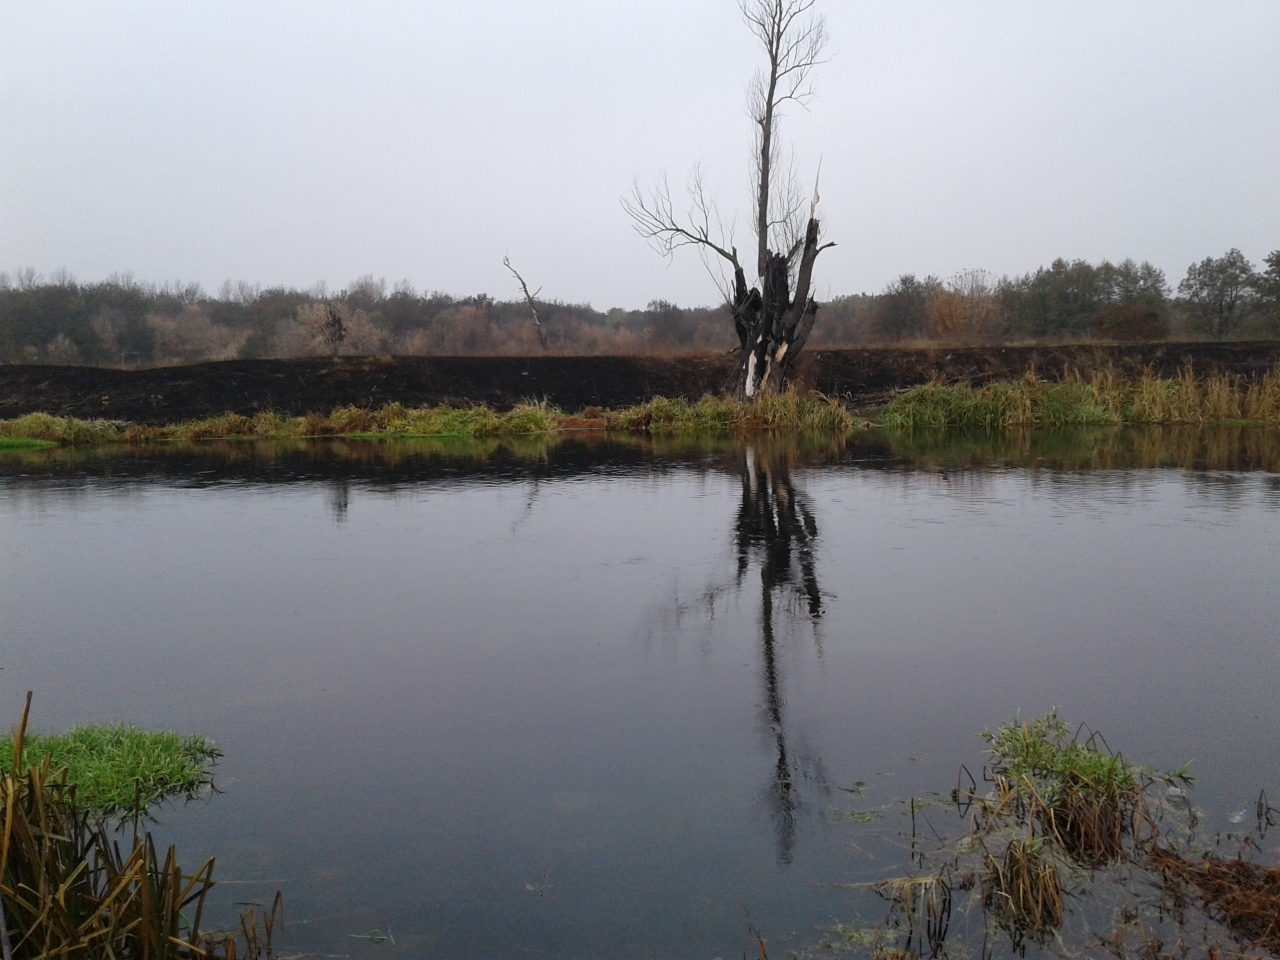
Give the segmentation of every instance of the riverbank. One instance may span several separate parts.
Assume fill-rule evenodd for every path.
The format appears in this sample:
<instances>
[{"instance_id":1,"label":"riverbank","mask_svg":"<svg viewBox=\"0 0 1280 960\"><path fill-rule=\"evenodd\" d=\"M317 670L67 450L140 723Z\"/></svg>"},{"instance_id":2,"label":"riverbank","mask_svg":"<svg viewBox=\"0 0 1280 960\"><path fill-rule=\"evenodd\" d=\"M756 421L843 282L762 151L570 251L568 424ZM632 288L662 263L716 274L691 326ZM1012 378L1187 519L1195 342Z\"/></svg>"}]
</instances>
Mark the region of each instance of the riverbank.
<instances>
[{"instance_id":1,"label":"riverbank","mask_svg":"<svg viewBox=\"0 0 1280 960\"><path fill-rule=\"evenodd\" d=\"M903 392L876 408L855 410L850 403L820 393L792 390L747 404L724 397L705 396L696 402L663 396L612 412L590 407L571 415L545 402L520 404L502 413L484 405L407 408L396 402L375 408L352 406L294 417L264 412L251 417L233 413L176 424L152 425L100 418L90 420L36 413L0 422L0 446L25 446L241 439L270 440L340 437L360 439L442 437L481 438L525 436L573 431L662 435L735 434L766 431L841 433L876 426L903 429L956 427L985 429L1033 426L1062 427L1137 424L1280 424L1280 366L1254 379L1225 373L1200 378L1188 367L1176 378L1160 378L1149 371L1128 380L1107 369L1086 376L1072 371L1059 380L1043 380L1029 371L1016 380L980 384L928 384Z\"/></svg>"},{"instance_id":2,"label":"riverbank","mask_svg":"<svg viewBox=\"0 0 1280 960\"><path fill-rule=\"evenodd\" d=\"M723 354L710 356L522 357L395 357L233 361L138 370L32 365L0 366L0 419L9 420L35 412L85 420L107 419L150 427L191 422L224 415L295 417L348 407L379 409L394 403L406 408L486 406L501 414L527 403L543 403L564 411L632 408L658 397L695 401L706 395L721 396L733 385L734 356ZM1280 364L1280 341L1216 343L1079 344L964 347L893 347L808 351L798 364L799 388L838 398L854 410L883 404L896 395L923 384L980 384L1021 378L1028 370L1054 381L1070 371L1087 377L1108 369L1121 379L1138 379L1147 371L1159 378L1176 378L1188 365L1201 377L1215 374L1259 378Z\"/></svg>"}]
</instances>

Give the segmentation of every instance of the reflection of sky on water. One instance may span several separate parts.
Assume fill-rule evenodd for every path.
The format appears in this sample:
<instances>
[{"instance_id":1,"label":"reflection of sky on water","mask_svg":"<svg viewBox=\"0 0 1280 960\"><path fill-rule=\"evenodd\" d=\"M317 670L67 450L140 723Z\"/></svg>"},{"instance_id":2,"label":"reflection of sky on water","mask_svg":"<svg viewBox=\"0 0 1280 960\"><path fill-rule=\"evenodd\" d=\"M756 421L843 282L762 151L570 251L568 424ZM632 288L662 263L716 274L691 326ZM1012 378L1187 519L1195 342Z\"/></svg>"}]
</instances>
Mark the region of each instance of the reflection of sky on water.
<instances>
[{"instance_id":1,"label":"reflection of sky on water","mask_svg":"<svg viewBox=\"0 0 1280 960\"><path fill-rule=\"evenodd\" d=\"M1129 469L1102 473L834 464L764 449L720 449L663 463L547 465L539 474L398 478L394 468L271 485L245 480L201 486L115 473L54 483L8 475L0 490L0 708L34 688L40 726L114 719L212 734L226 749L223 797L164 817L163 830L196 856L217 851L224 878L282 880L301 947L359 954L345 935L391 924L404 954L724 954L742 948L742 904L767 930L808 932L843 915L849 897L830 885L889 868L857 857L831 811L851 806L842 788L866 781L864 808L953 783L958 762L981 765L977 730L1054 706L1101 729L1130 756L1169 766L1192 757L1209 817L1239 809L1264 787L1275 797L1280 720L1270 708L1277 687L1275 562L1280 535L1274 475Z\"/></svg>"}]
</instances>

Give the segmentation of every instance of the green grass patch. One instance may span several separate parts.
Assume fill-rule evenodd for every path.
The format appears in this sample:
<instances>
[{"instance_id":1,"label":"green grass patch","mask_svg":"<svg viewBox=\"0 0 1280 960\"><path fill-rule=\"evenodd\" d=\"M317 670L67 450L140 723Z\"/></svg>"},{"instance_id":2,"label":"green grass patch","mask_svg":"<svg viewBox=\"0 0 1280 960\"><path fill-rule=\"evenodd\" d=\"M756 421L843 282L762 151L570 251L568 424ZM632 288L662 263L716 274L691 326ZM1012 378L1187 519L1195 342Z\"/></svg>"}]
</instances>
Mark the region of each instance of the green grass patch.
<instances>
[{"instance_id":1,"label":"green grass patch","mask_svg":"<svg viewBox=\"0 0 1280 960\"><path fill-rule=\"evenodd\" d=\"M0 437L0 450L7 449L44 449L58 446L52 441L27 438L18 438Z\"/></svg>"},{"instance_id":2,"label":"green grass patch","mask_svg":"<svg viewBox=\"0 0 1280 960\"><path fill-rule=\"evenodd\" d=\"M786 430L801 432L845 433L868 424L857 417L840 401L815 393L787 392L763 396L750 403L743 403L730 398L705 396L695 403L680 399L655 398L647 403L610 414L606 418L606 429L621 432L646 432L656 435L721 434L740 432Z\"/></svg>"},{"instance_id":3,"label":"green grass patch","mask_svg":"<svg viewBox=\"0 0 1280 960\"><path fill-rule=\"evenodd\" d=\"M222 754L212 742L200 737L184 737L172 732L147 732L125 725L77 727L63 734L43 735L28 733L24 742L23 759L25 767L40 767L48 760L51 774L65 769L67 782L76 786L77 802L88 811L109 816L143 810L169 797L194 796L200 789L212 783L212 766ZM0 739L0 771L9 772L13 758L13 739L7 736Z\"/></svg>"},{"instance_id":4,"label":"green grass patch","mask_svg":"<svg viewBox=\"0 0 1280 960\"><path fill-rule=\"evenodd\" d=\"M1099 795L1114 796L1134 786L1137 771L1121 757L1107 752L1091 737L1082 742L1072 736L1068 725L1053 711L1044 717L1025 723L1014 722L983 735L989 746L993 772L1013 780L1029 778L1047 781L1052 792L1066 782L1087 782Z\"/></svg>"},{"instance_id":5,"label":"green grass patch","mask_svg":"<svg viewBox=\"0 0 1280 960\"><path fill-rule=\"evenodd\" d=\"M98 443L221 440L272 440L342 437L366 440L377 438L509 438L553 433L568 427L581 430L583 422L544 402L528 402L501 413L487 406L407 408L395 402L377 409L349 407L303 417L282 417L268 412L249 417L232 413L170 426L144 426L119 421L81 420L36 413L0 423L0 436L17 444L84 445ZM721 434L757 430L845 432L866 424L838 401L821 395L789 391L745 404L729 398L707 396L696 402L663 398L607 415L602 422L606 430L618 432L648 432L654 434Z\"/></svg>"}]
</instances>

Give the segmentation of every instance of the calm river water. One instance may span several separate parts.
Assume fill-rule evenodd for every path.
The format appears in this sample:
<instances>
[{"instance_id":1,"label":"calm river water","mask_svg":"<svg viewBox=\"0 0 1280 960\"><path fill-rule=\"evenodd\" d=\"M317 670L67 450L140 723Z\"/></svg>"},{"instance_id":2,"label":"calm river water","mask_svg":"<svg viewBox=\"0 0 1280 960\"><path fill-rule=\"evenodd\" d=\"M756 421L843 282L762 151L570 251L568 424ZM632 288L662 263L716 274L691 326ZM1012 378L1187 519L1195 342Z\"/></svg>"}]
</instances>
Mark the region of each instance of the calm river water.
<instances>
[{"instance_id":1,"label":"calm river water","mask_svg":"<svg viewBox=\"0 0 1280 960\"><path fill-rule=\"evenodd\" d=\"M1224 826L1263 789L1280 798L1280 473L1280 438L1270 431L1164 430L984 437L867 435L847 442L624 442L243 444L0 455L0 724L16 722L25 690L35 690L33 724L44 730L114 720L211 736L224 749L219 796L162 810L157 832L189 865L216 853L219 910L285 893L287 951L358 957L736 957L749 946L746 912L780 957L869 912L865 891L840 885L892 875L902 858L900 799L954 787L959 764L982 769L982 729L1051 709L1100 729L1125 756L1169 767L1192 759L1203 816ZM870 809L883 823L869 834L849 823Z\"/></svg>"}]
</instances>

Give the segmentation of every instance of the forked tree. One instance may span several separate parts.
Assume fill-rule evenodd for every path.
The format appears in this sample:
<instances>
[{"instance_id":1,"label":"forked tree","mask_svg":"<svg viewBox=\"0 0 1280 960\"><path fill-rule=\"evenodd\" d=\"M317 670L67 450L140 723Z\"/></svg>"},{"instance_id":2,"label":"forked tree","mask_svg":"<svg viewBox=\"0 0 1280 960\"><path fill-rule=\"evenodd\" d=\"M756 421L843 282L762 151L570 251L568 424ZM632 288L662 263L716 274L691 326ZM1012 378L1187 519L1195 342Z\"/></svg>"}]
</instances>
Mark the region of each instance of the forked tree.
<instances>
[{"instance_id":1,"label":"forked tree","mask_svg":"<svg viewBox=\"0 0 1280 960\"><path fill-rule=\"evenodd\" d=\"M818 254L832 243L821 243L817 183L811 199L805 199L793 161L780 156L779 122L786 104L806 106L814 94L809 77L821 59L827 36L824 18L813 9L817 0L742 0L743 19L764 48L766 63L748 86L748 107L756 130L752 160L754 229L757 249L755 286L750 286L731 233L706 191L700 167L693 170L689 186L690 205L683 217L677 212L665 177L646 193L636 182L631 197L622 202L638 230L660 254L670 257L680 247L696 247L721 288L741 346L736 388L740 397L750 400L762 392L778 390L787 380L815 322L818 306L812 296L812 272Z\"/></svg>"}]
</instances>

